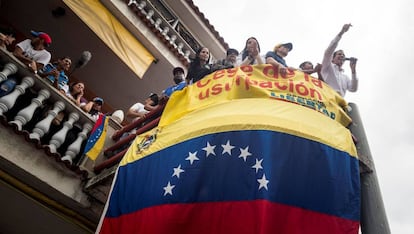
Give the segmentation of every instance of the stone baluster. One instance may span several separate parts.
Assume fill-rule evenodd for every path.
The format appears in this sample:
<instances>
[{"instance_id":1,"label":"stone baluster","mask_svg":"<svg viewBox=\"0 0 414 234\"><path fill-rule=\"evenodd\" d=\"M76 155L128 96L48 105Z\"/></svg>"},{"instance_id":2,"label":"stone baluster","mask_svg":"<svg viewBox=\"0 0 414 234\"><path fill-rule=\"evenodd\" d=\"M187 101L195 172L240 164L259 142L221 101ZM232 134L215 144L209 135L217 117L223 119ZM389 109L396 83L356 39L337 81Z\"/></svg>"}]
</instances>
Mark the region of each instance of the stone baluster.
<instances>
[{"instance_id":1,"label":"stone baluster","mask_svg":"<svg viewBox=\"0 0 414 234\"><path fill-rule=\"evenodd\" d=\"M60 111L64 110L65 106L64 102L58 101L55 104L53 109L49 111L47 116L41 121L36 124L32 132L29 136L30 139L39 141L41 137L42 137L49 131L51 123Z\"/></svg>"},{"instance_id":2,"label":"stone baluster","mask_svg":"<svg viewBox=\"0 0 414 234\"><path fill-rule=\"evenodd\" d=\"M9 94L0 98L0 115L2 115L6 112L13 107L17 99L20 95L24 94L26 89L34 85L34 81L33 78L29 77L24 77L21 84L17 85L13 91Z\"/></svg>"},{"instance_id":3,"label":"stone baluster","mask_svg":"<svg viewBox=\"0 0 414 234\"><path fill-rule=\"evenodd\" d=\"M146 2L145 1L141 1L139 5L137 7L141 12L145 13L145 10L144 9L146 5Z\"/></svg>"},{"instance_id":4,"label":"stone baluster","mask_svg":"<svg viewBox=\"0 0 414 234\"><path fill-rule=\"evenodd\" d=\"M83 141L87 138L87 134L89 133L92 128L92 125L89 123L87 123L83 125L83 129L82 130L78 135L77 139L70 145L65 153L65 155L60 159L63 161L67 161L71 164L72 164L74 159L75 159L76 155L78 155L80 151Z\"/></svg>"},{"instance_id":5,"label":"stone baluster","mask_svg":"<svg viewBox=\"0 0 414 234\"><path fill-rule=\"evenodd\" d=\"M7 63L4 67L4 68L0 73L0 82L5 80L7 79L9 75L15 74L18 70L17 66L15 64L11 63Z\"/></svg>"},{"instance_id":6,"label":"stone baluster","mask_svg":"<svg viewBox=\"0 0 414 234\"><path fill-rule=\"evenodd\" d=\"M136 0L129 0L128 4L127 5L129 6L134 5L136 7L138 4Z\"/></svg>"},{"instance_id":7,"label":"stone baluster","mask_svg":"<svg viewBox=\"0 0 414 234\"><path fill-rule=\"evenodd\" d=\"M8 122L15 125L19 131L21 131L23 126L33 118L33 115L35 111L38 107L42 105L43 101L49 98L50 97L50 93L47 89L44 89L40 90L37 97L32 99L32 101L30 105L23 109L18 112L13 121Z\"/></svg>"},{"instance_id":8,"label":"stone baluster","mask_svg":"<svg viewBox=\"0 0 414 234\"><path fill-rule=\"evenodd\" d=\"M63 125L62 129L61 129L56 133L53 135L49 143L49 149L51 153L56 153L58 148L62 145L65 140L67 134L69 130L73 128L73 123L79 120L79 114L72 112L71 114L70 112L68 119Z\"/></svg>"}]
</instances>

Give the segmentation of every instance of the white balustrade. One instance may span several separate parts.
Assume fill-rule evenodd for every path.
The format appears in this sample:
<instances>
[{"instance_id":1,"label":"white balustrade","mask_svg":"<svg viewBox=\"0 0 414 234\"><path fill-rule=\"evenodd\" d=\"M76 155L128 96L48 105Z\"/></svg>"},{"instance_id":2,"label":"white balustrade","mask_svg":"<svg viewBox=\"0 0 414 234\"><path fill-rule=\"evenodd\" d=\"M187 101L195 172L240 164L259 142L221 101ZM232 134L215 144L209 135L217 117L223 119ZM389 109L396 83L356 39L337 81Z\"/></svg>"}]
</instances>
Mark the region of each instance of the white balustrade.
<instances>
[{"instance_id":1,"label":"white balustrade","mask_svg":"<svg viewBox=\"0 0 414 234\"><path fill-rule=\"evenodd\" d=\"M72 164L74 159L75 159L76 155L78 155L80 151L83 141L87 138L87 134L89 133L92 128L92 125L88 123L87 123L83 125L83 129L82 130L78 135L77 139L70 145L65 153L65 155L60 159L63 161L67 161L71 164Z\"/></svg>"},{"instance_id":2,"label":"white balustrade","mask_svg":"<svg viewBox=\"0 0 414 234\"><path fill-rule=\"evenodd\" d=\"M137 6L138 4L136 0L131 0L128 2L128 6L134 5Z\"/></svg>"},{"instance_id":3,"label":"white balustrade","mask_svg":"<svg viewBox=\"0 0 414 234\"><path fill-rule=\"evenodd\" d=\"M150 9L152 10L149 10L146 16L146 17L148 20L152 20L152 16L154 15L154 10Z\"/></svg>"},{"instance_id":4,"label":"white balustrade","mask_svg":"<svg viewBox=\"0 0 414 234\"><path fill-rule=\"evenodd\" d=\"M162 19L160 18L156 18L155 22L154 23L154 27L160 32L162 32L161 23L162 23Z\"/></svg>"},{"instance_id":5,"label":"white balustrade","mask_svg":"<svg viewBox=\"0 0 414 234\"><path fill-rule=\"evenodd\" d=\"M35 111L38 107L42 105L43 101L49 98L50 97L50 93L47 89L44 89L40 90L37 97L32 99L32 101L30 105L23 109L18 112L13 121L8 122L15 125L19 131L21 131L23 126L33 118L33 115Z\"/></svg>"},{"instance_id":6,"label":"white balustrade","mask_svg":"<svg viewBox=\"0 0 414 234\"><path fill-rule=\"evenodd\" d=\"M69 130L73 128L73 124L77 121L79 120L79 114L72 112L71 114L70 112L68 119L63 125L62 129L61 129L56 133L53 135L49 143L49 149L51 153L56 153L58 148L62 145L66 138L66 136Z\"/></svg>"},{"instance_id":7,"label":"white balustrade","mask_svg":"<svg viewBox=\"0 0 414 234\"><path fill-rule=\"evenodd\" d=\"M0 98L0 115L2 115L13 107L17 99L20 95L24 94L26 89L34 85L34 81L33 78L29 77L24 77L21 84L17 85L13 91L13 92Z\"/></svg>"},{"instance_id":8,"label":"white balustrade","mask_svg":"<svg viewBox=\"0 0 414 234\"><path fill-rule=\"evenodd\" d=\"M17 66L15 64L11 63L7 63L4 67L2 71L0 73L0 82L5 80L7 79L9 75L15 74L18 70Z\"/></svg>"},{"instance_id":9,"label":"white balustrade","mask_svg":"<svg viewBox=\"0 0 414 234\"><path fill-rule=\"evenodd\" d=\"M143 11L146 5L146 2L145 1L141 1L137 8L142 11Z\"/></svg>"},{"instance_id":10,"label":"white balustrade","mask_svg":"<svg viewBox=\"0 0 414 234\"><path fill-rule=\"evenodd\" d=\"M175 47L177 47L177 44L176 46L175 43L176 38L177 40L177 36L176 35L172 35L169 40L170 44L173 45L175 45Z\"/></svg>"},{"instance_id":11,"label":"white balustrade","mask_svg":"<svg viewBox=\"0 0 414 234\"><path fill-rule=\"evenodd\" d=\"M59 112L65 109L65 105L62 101L58 101L54 104L54 108L48 112L48 115L41 121L36 124L32 132L29 136L29 138L34 140L38 140L42 137L49 131L51 123L55 117L56 117Z\"/></svg>"}]
</instances>

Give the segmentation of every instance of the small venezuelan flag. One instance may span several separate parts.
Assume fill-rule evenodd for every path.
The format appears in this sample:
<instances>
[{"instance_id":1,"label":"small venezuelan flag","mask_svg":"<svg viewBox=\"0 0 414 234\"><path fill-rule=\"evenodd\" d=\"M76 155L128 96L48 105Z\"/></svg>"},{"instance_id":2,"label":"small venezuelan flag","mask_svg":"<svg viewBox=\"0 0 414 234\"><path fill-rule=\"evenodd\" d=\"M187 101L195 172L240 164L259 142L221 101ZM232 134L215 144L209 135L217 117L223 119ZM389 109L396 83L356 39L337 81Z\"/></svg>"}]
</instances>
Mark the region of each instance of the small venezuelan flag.
<instances>
[{"instance_id":1,"label":"small venezuelan flag","mask_svg":"<svg viewBox=\"0 0 414 234\"><path fill-rule=\"evenodd\" d=\"M84 154L86 154L90 159L95 160L99 154L102 150L104 145L107 131L108 119L105 114L101 114L95 124L92 130L89 138L85 147Z\"/></svg>"}]
</instances>

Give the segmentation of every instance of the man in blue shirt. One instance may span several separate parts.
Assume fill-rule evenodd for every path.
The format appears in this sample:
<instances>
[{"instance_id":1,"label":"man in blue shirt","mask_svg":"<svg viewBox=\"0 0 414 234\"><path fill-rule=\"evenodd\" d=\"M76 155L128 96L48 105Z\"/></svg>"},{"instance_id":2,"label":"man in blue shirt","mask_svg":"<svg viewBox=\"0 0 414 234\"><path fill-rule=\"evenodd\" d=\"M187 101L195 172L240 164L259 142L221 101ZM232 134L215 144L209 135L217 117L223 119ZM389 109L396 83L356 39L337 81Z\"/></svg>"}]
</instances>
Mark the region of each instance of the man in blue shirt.
<instances>
[{"instance_id":1,"label":"man in blue shirt","mask_svg":"<svg viewBox=\"0 0 414 234\"><path fill-rule=\"evenodd\" d=\"M59 90L62 90L66 92L68 91L68 87L69 79L66 74L69 70L71 66L72 60L68 57L64 57L57 60L57 61L53 63L49 63L40 70L38 74L42 77L45 77L53 86Z\"/></svg>"},{"instance_id":2,"label":"man in blue shirt","mask_svg":"<svg viewBox=\"0 0 414 234\"><path fill-rule=\"evenodd\" d=\"M275 46L273 51L270 51L266 53L266 63L278 67L279 71L282 75L287 73L286 72L287 66L285 59L284 59L292 49L293 47L292 43L280 43Z\"/></svg>"},{"instance_id":3,"label":"man in blue shirt","mask_svg":"<svg viewBox=\"0 0 414 234\"><path fill-rule=\"evenodd\" d=\"M175 85L173 85L167 88L163 91L163 94L168 97L170 97L174 91L185 89L186 85L184 73L184 69L181 67L176 67L173 69L173 73L174 77L173 79L175 83Z\"/></svg>"}]
</instances>

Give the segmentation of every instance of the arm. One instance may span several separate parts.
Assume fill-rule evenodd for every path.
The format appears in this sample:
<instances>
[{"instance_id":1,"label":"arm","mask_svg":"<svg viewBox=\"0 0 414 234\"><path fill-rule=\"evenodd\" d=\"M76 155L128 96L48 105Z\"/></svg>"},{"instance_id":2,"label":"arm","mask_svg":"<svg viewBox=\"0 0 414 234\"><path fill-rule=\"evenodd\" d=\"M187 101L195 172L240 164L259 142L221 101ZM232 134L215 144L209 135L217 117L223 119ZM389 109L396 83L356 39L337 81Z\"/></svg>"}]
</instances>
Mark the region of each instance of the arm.
<instances>
[{"instance_id":1,"label":"arm","mask_svg":"<svg viewBox=\"0 0 414 234\"><path fill-rule=\"evenodd\" d=\"M331 42L327 49L325 51L324 57L322 62L322 66L324 66L326 64L330 64L332 60L332 57L343 34L349 30L349 28L353 25L349 24L345 24L340 31Z\"/></svg>"},{"instance_id":2,"label":"arm","mask_svg":"<svg viewBox=\"0 0 414 234\"><path fill-rule=\"evenodd\" d=\"M146 107L144 105L140 103L137 103L132 106L131 106L127 112L126 116L129 118L130 118L134 119L138 117L140 118L145 117L145 113L147 113L144 108Z\"/></svg>"},{"instance_id":3,"label":"arm","mask_svg":"<svg viewBox=\"0 0 414 234\"><path fill-rule=\"evenodd\" d=\"M357 59L355 58L351 58L350 62L350 66L352 74L352 77L350 83L348 85L348 90L352 92L356 92L358 88L358 79L356 73L356 67Z\"/></svg>"},{"instance_id":4,"label":"arm","mask_svg":"<svg viewBox=\"0 0 414 234\"><path fill-rule=\"evenodd\" d=\"M88 113L89 113L90 109L91 110L94 103L93 101L89 101L86 105L81 106L81 109Z\"/></svg>"},{"instance_id":5,"label":"arm","mask_svg":"<svg viewBox=\"0 0 414 234\"><path fill-rule=\"evenodd\" d=\"M154 106L147 104L146 103L144 108L146 109L144 110L151 111L157 108L159 106L157 105Z\"/></svg>"},{"instance_id":6,"label":"arm","mask_svg":"<svg viewBox=\"0 0 414 234\"><path fill-rule=\"evenodd\" d=\"M84 107L86 105L85 102L82 102L83 94L83 92L79 92L81 93L78 93L74 95L68 95L69 99L71 99L76 105L84 110L85 110Z\"/></svg>"},{"instance_id":7,"label":"arm","mask_svg":"<svg viewBox=\"0 0 414 234\"><path fill-rule=\"evenodd\" d=\"M19 46L17 45L15 48L14 52L13 53L14 56L27 65L32 63L33 61L33 60L25 56L24 53L23 49Z\"/></svg>"},{"instance_id":8,"label":"arm","mask_svg":"<svg viewBox=\"0 0 414 234\"><path fill-rule=\"evenodd\" d=\"M6 42L5 42L7 38L6 35L5 35L1 33L0 34L0 47L6 47Z\"/></svg>"},{"instance_id":9,"label":"arm","mask_svg":"<svg viewBox=\"0 0 414 234\"><path fill-rule=\"evenodd\" d=\"M345 32L347 32L352 25L350 24L345 24L340 31L331 42L328 47L325 51L324 56L322 62L321 75L323 75L323 78L325 82L335 89L336 89L340 86L334 74L334 69L332 63L333 55L342 36Z\"/></svg>"},{"instance_id":10,"label":"arm","mask_svg":"<svg viewBox=\"0 0 414 234\"><path fill-rule=\"evenodd\" d=\"M274 58L273 59L272 53L275 53L273 52L268 52L266 55L266 63L269 64L270 64L276 68L277 68L281 75L286 75L287 71L287 69L284 65L279 62Z\"/></svg>"},{"instance_id":11,"label":"arm","mask_svg":"<svg viewBox=\"0 0 414 234\"><path fill-rule=\"evenodd\" d=\"M22 42L16 45L14 52L13 50L13 55L18 59L28 66L33 72L37 73L38 67L37 68L37 63L33 60L27 57L24 53L24 51L22 47L20 47L25 45L25 41Z\"/></svg>"},{"instance_id":12,"label":"arm","mask_svg":"<svg viewBox=\"0 0 414 234\"><path fill-rule=\"evenodd\" d=\"M145 117L145 113L143 112L138 112L134 110L130 109L129 109L127 113L127 117L129 117L133 119L138 117L140 118Z\"/></svg>"},{"instance_id":13,"label":"arm","mask_svg":"<svg viewBox=\"0 0 414 234\"><path fill-rule=\"evenodd\" d=\"M58 89L59 89L59 77L60 73L57 69L53 67L54 66L49 64L45 66L44 69L39 70L38 75L43 78L47 78L47 80L49 76L53 76L54 78L53 82L53 86ZM49 66L50 70L46 68L48 68Z\"/></svg>"}]
</instances>

